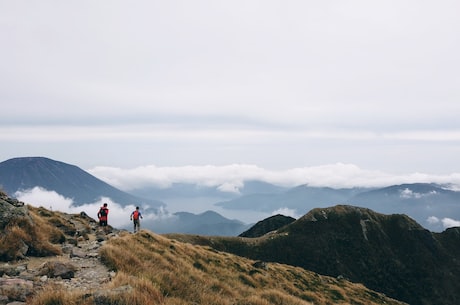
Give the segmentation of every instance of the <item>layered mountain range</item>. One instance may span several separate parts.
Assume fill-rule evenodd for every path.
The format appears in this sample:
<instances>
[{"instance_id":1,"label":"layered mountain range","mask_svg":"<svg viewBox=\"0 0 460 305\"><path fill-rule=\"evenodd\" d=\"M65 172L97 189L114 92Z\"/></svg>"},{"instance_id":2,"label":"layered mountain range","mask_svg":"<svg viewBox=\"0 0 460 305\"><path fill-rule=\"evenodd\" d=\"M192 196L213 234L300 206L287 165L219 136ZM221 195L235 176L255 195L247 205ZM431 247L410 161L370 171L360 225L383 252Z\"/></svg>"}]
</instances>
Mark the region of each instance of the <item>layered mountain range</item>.
<instances>
[{"instance_id":1,"label":"layered mountain range","mask_svg":"<svg viewBox=\"0 0 460 305\"><path fill-rule=\"evenodd\" d=\"M221 192L217 187L208 187L182 183L177 183L168 188L148 187L133 190L129 193L119 190L76 166L42 157L26 157L10 159L0 163L0 186L13 197L16 192L33 188L38 186L72 199L75 206L94 202L103 198L108 198L122 205L147 205L152 208L168 208L171 204L184 208L166 221L156 221L150 229L164 233L174 229L179 232L203 234L207 229L210 235L237 235L246 230L248 221L238 220L238 216L227 219L216 213L211 213L207 210L226 211L233 215L245 215L249 213L262 216L255 221L251 220L249 224L254 223L282 209L289 210L298 217L315 208L344 204L365 207L383 213L391 213L406 214L415 220L425 228L439 233L460 218L460 192L451 189L449 185L443 185L428 183L417 183L396 185L380 188L357 188L337 189L329 187L316 187L305 185L289 188L274 185L261 181L245 181L238 193ZM206 202L209 207L196 216L188 208L194 205L202 206ZM443 220L451 220L449 224L443 223ZM209 215L215 216L211 221Z\"/></svg>"}]
</instances>

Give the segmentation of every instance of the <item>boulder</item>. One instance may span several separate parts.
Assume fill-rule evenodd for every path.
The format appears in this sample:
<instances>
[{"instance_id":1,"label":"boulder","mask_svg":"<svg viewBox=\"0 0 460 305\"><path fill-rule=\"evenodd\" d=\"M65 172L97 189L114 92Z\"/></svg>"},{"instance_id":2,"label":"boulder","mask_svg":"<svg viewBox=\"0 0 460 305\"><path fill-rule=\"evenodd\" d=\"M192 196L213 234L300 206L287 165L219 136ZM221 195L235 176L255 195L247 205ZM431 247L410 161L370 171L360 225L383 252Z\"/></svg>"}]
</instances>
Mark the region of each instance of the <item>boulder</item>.
<instances>
[{"instance_id":1,"label":"boulder","mask_svg":"<svg viewBox=\"0 0 460 305\"><path fill-rule=\"evenodd\" d=\"M77 272L77 267L72 264L67 262L54 261L50 261L45 263L40 267L39 271L39 275L41 276L45 275L50 278L55 278L59 277L63 279L69 279L74 277L76 270Z\"/></svg>"},{"instance_id":2,"label":"boulder","mask_svg":"<svg viewBox=\"0 0 460 305\"><path fill-rule=\"evenodd\" d=\"M14 301L26 301L27 297L33 293L33 282L31 281L18 278L0 278L0 295L7 296L9 300Z\"/></svg>"}]
</instances>

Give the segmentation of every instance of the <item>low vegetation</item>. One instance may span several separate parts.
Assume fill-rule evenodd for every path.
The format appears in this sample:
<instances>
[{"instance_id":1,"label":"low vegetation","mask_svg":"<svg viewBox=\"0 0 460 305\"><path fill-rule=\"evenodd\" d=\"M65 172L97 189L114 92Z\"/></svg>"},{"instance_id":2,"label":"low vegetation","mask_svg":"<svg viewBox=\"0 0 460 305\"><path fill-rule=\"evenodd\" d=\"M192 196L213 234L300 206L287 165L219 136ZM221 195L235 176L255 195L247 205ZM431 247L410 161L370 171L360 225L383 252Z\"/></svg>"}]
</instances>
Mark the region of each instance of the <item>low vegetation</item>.
<instances>
[{"instance_id":1,"label":"low vegetation","mask_svg":"<svg viewBox=\"0 0 460 305\"><path fill-rule=\"evenodd\" d=\"M3 229L0 235L0 261L12 261L25 258L27 256L48 256L61 254L61 248L56 243L63 242L63 236L62 232L45 221L35 213L37 211L33 208L29 208L30 213L13 218Z\"/></svg>"},{"instance_id":2,"label":"low vegetation","mask_svg":"<svg viewBox=\"0 0 460 305\"><path fill-rule=\"evenodd\" d=\"M78 295L66 295L57 290L49 289L45 290L32 300L31 305L70 304L93 304L142 305L160 304L169 305L196 304L214 304L219 305L242 304L249 305L290 304L294 305L325 304L402 304L370 290L359 284L351 283L347 281L319 275L301 268L280 264L255 261L215 250L209 247L196 246L174 240L146 231L135 234L121 233L119 237L112 238L100 249L101 260L111 268L117 271L117 275L112 282L108 283L104 293L86 298L84 294Z\"/></svg>"}]
</instances>

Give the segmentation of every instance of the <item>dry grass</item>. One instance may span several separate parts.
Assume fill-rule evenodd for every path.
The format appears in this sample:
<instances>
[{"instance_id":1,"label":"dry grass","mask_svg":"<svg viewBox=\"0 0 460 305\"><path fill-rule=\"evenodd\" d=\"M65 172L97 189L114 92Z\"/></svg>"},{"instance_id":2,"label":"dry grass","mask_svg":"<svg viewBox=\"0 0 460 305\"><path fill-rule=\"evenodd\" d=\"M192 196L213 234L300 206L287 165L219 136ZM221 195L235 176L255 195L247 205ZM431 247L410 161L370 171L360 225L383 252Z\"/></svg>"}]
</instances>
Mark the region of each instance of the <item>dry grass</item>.
<instances>
[{"instance_id":1,"label":"dry grass","mask_svg":"<svg viewBox=\"0 0 460 305\"><path fill-rule=\"evenodd\" d=\"M0 236L0 260L5 261L12 261L24 258L24 254L31 256L45 256L61 254L61 248L50 243L56 239L56 234L58 235L62 234L55 228L43 222L40 218L36 218L32 216L32 218L23 217L15 219L9 222Z\"/></svg>"},{"instance_id":2,"label":"dry grass","mask_svg":"<svg viewBox=\"0 0 460 305\"><path fill-rule=\"evenodd\" d=\"M142 290L133 284L129 284L139 293L145 290L158 297L148 299L144 305L157 304L216 304L220 305L243 304L265 305L270 304L291 304L295 305L318 304L401 304L369 290L361 285L318 275L300 268L279 264L267 264L265 268L254 268L254 261L226 253L218 252L209 247L202 247L176 241L145 231L135 234L126 234L118 238L110 240L101 250L102 259L108 265L119 272L125 279L116 285L126 284L131 277L143 283Z\"/></svg>"},{"instance_id":3,"label":"dry grass","mask_svg":"<svg viewBox=\"0 0 460 305\"><path fill-rule=\"evenodd\" d=\"M85 303L82 296L74 293L68 292L57 287L51 285L46 287L42 290L40 294L34 295L32 299L26 303L28 304L39 305L90 305L91 303Z\"/></svg>"},{"instance_id":4,"label":"dry grass","mask_svg":"<svg viewBox=\"0 0 460 305\"><path fill-rule=\"evenodd\" d=\"M145 231L135 234L123 233L118 237L110 239L100 250L101 259L107 265L117 271L116 277L99 292L88 294L68 294L56 289L45 289L30 300L28 304L35 305L82 304L115 305L183 305L187 304L214 305L314 305L345 304L363 305L384 304L393 305L402 303L389 299L358 284L319 275L300 268L274 263L255 267L254 261L226 253L216 251L210 247L196 246L174 240Z\"/></svg>"}]
</instances>

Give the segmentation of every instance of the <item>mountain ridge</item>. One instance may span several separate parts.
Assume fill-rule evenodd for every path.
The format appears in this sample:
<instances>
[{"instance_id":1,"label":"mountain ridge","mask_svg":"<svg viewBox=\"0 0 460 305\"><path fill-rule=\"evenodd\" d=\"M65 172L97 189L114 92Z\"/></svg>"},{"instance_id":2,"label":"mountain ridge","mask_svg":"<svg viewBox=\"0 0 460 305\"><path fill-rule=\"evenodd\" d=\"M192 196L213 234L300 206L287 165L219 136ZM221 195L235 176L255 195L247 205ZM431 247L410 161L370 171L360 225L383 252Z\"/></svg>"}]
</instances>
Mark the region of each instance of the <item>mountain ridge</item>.
<instances>
[{"instance_id":1,"label":"mountain ridge","mask_svg":"<svg viewBox=\"0 0 460 305\"><path fill-rule=\"evenodd\" d=\"M413 219L403 214L382 214L367 208L344 205L313 209L295 221L257 238L242 238L238 240L227 238L209 241L203 238L195 241L190 235L190 242L210 246L220 251L225 251L257 260L282 263L301 267L322 274L337 277L343 277L355 282L362 282L368 287L392 297L416 305L427 305L434 304L457 305L460 297L460 227L451 228L441 233L431 232L425 229Z\"/></svg>"}]
</instances>

